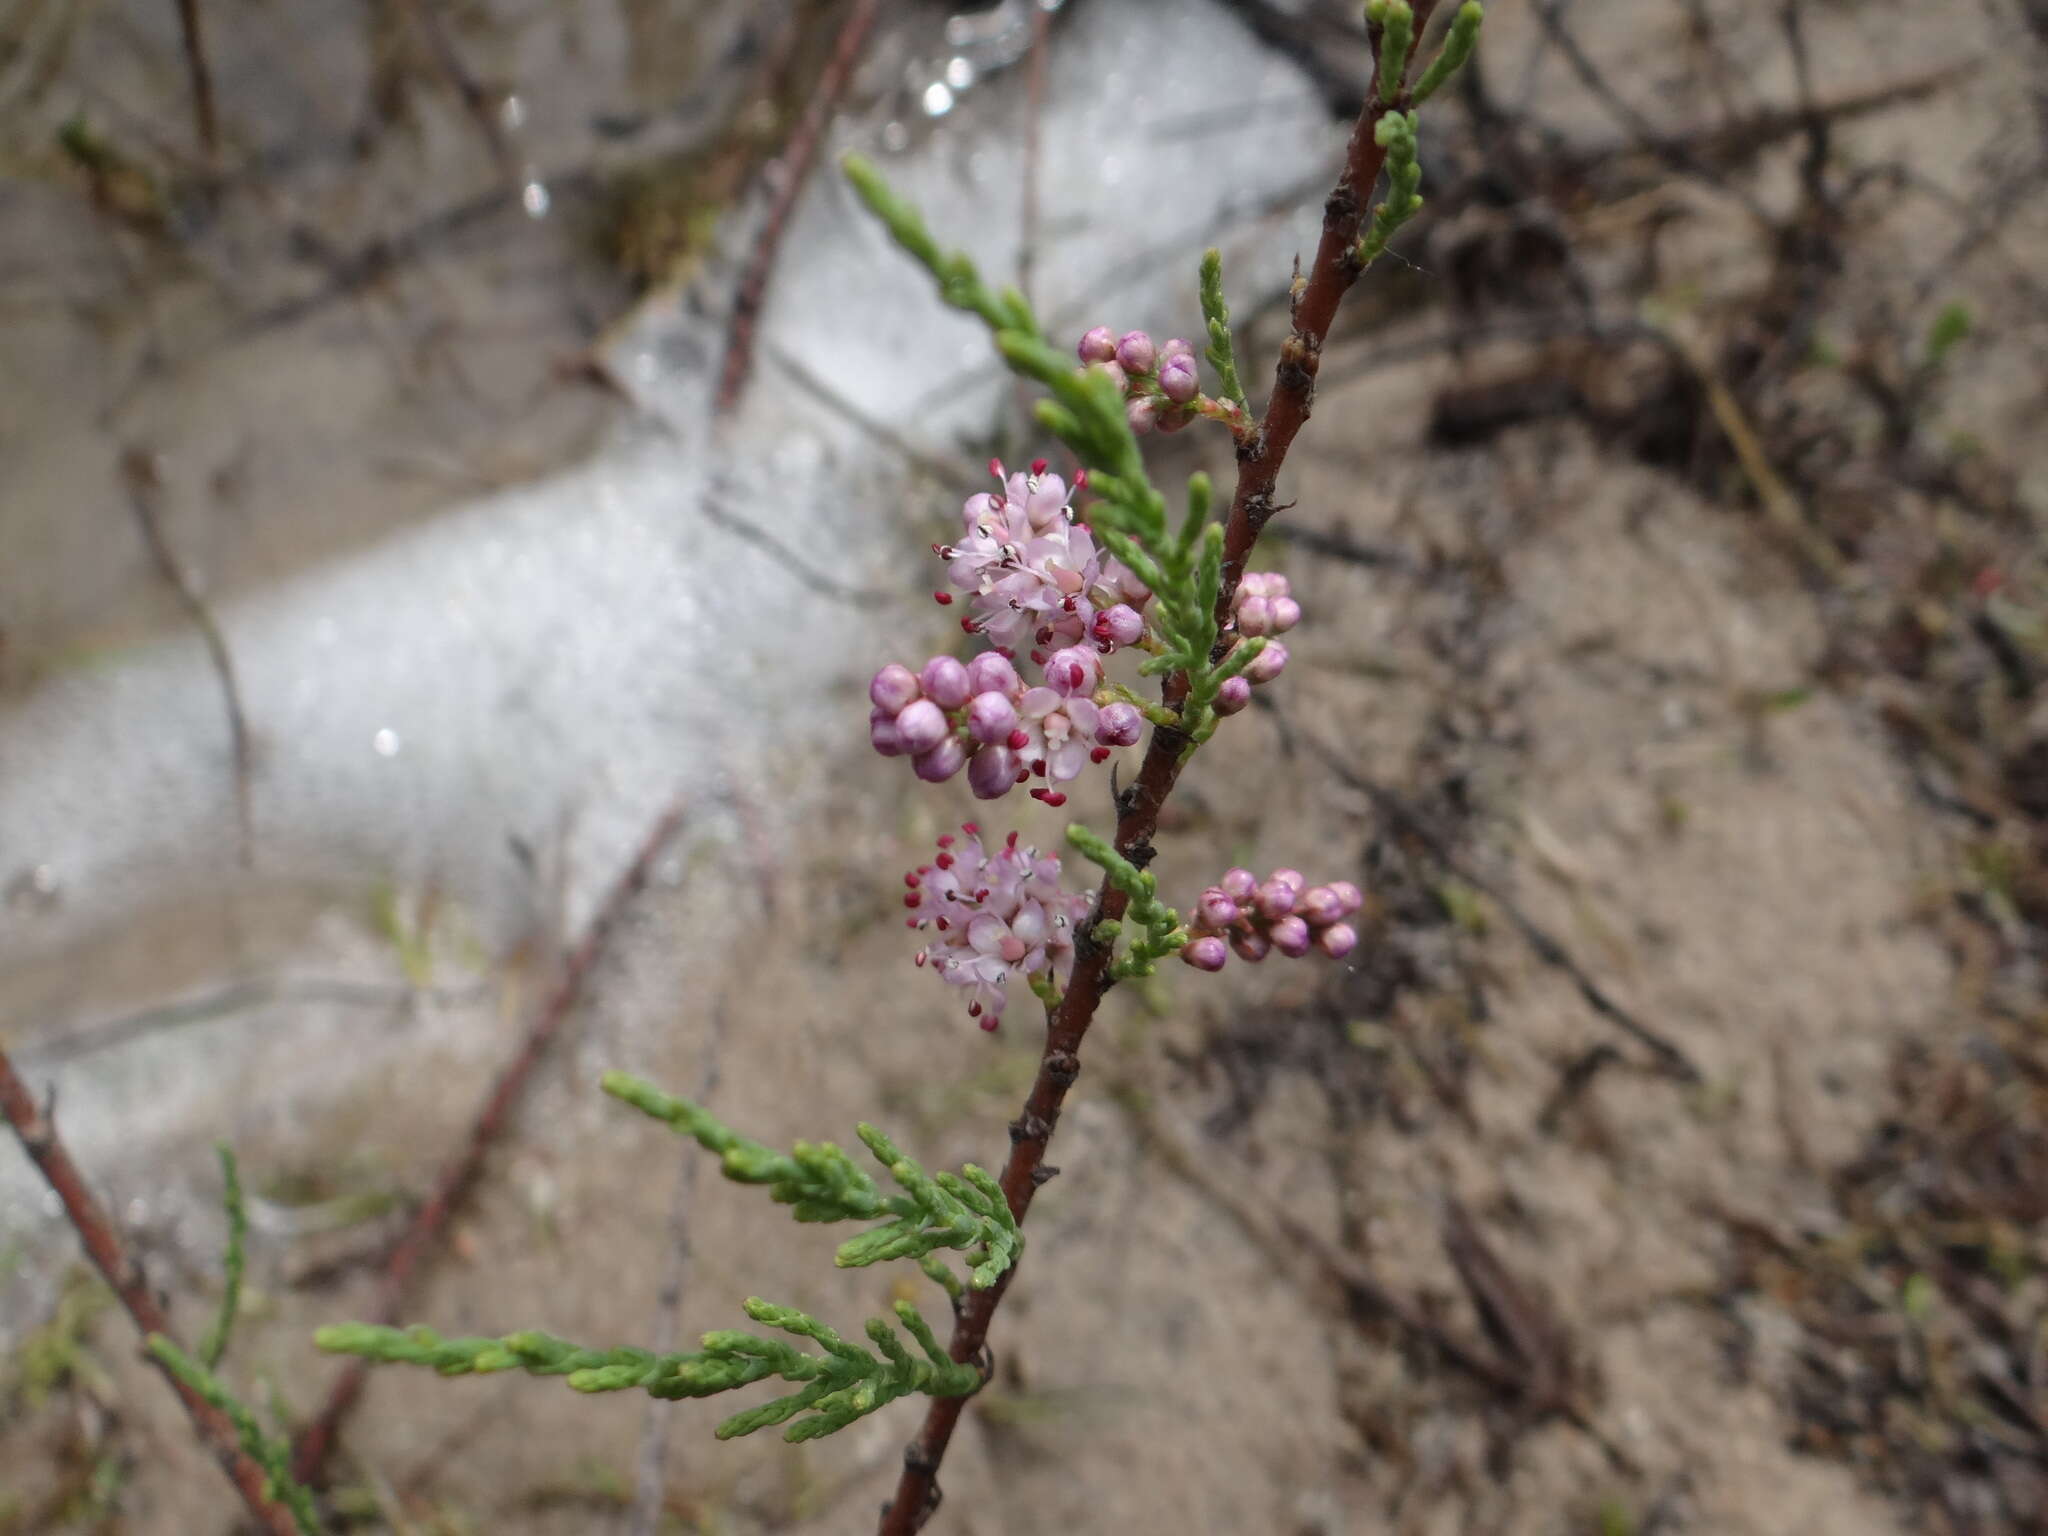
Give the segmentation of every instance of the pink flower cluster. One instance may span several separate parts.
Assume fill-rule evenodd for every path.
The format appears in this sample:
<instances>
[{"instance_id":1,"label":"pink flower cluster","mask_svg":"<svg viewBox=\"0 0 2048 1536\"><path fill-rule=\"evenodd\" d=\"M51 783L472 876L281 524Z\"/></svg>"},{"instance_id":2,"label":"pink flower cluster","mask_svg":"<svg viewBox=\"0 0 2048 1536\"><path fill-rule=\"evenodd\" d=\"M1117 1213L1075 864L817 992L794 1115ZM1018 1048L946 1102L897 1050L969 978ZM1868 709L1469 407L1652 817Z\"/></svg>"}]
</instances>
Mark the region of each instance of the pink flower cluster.
<instances>
[{"instance_id":1,"label":"pink flower cluster","mask_svg":"<svg viewBox=\"0 0 2048 1536\"><path fill-rule=\"evenodd\" d=\"M1100 554L1086 525L1075 521L1066 484L1040 460L1029 474L1008 475L992 462L1001 489L969 497L962 510L963 534L958 543L934 547L948 565L950 583L969 595L963 630L988 637L995 648L964 663L949 656L933 657L916 673L892 663L871 680L871 744L884 756L908 755L920 778L939 783L966 769L975 796L993 800L1036 777L1044 780L1030 794L1052 806L1066 803L1058 786L1141 736L1144 717L1126 701L1096 702L1104 655L1145 640L1148 591L1124 566ZM1014 660L1020 649L1043 674L1043 683L1028 687ZM941 591L936 599L950 605L954 594Z\"/></svg>"},{"instance_id":2,"label":"pink flower cluster","mask_svg":"<svg viewBox=\"0 0 2048 1536\"><path fill-rule=\"evenodd\" d=\"M1211 401L1202 395L1194 348L1186 339L1174 338L1158 347L1144 331L1129 331L1119 338L1106 326L1096 326L1083 335L1076 349L1083 366L1100 366L1111 376L1125 396L1127 422L1139 436L1153 431L1174 432L1185 426L1198 414L1215 414L1236 426L1243 414L1234 401Z\"/></svg>"},{"instance_id":3,"label":"pink flower cluster","mask_svg":"<svg viewBox=\"0 0 2048 1536\"><path fill-rule=\"evenodd\" d=\"M1296 958L1317 947L1334 959L1348 954L1358 942L1357 931L1345 919L1359 911L1364 899L1358 887L1347 880L1311 887L1299 871L1289 868L1277 869L1262 883L1247 869L1233 868L1200 895L1190 927L1193 938L1179 951L1182 959L1198 969L1213 972L1224 968L1229 950L1254 963L1274 951Z\"/></svg>"},{"instance_id":4,"label":"pink flower cluster","mask_svg":"<svg viewBox=\"0 0 2048 1536\"><path fill-rule=\"evenodd\" d=\"M1012 970L1032 976L1046 971L1061 981L1071 968L1075 925L1085 920L1092 898L1064 890L1059 883L1061 861L1020 843L1014 831L992 855L984 849L976 823L963 823L964 839L942 834L934 860L905 875L907 926L932 932L932 939L914 958L919 967L930 966L945 982L968 991L968 1012L986 1030L997 1029L1006 1000L1006 984Z\"/></svg>"}]
</instances>

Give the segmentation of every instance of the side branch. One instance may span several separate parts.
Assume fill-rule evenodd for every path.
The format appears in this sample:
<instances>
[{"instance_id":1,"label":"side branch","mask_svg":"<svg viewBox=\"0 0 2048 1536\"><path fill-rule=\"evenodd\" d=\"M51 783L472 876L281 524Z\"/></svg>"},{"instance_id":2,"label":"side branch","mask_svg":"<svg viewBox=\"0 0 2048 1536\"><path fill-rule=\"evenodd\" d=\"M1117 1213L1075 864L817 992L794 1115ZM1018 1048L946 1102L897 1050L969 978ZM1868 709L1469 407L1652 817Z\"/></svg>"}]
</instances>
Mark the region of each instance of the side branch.
<instances>
[{"instance_id":1,"label":"side branch","mask_svg":"<svg viewBox=\"0 0 2048 1536\"><path fill-rule=\"evenodd\" d=\"M4 1051L0 1048L0 1109L22 1146L57 1195L86 1252L143 1335L174 1338L168 1317L133 1259L126 1253L105 1210L91 1193L48 1115L43 1112ZM197 1434L235 1486L259 1528L276 1536L300 1536L299 1526L285 1506L272 1496L267 1474L239 1445L236 1432L228 1418L154 1356L150 1357L183 1404Z\"/></svg>"}]
</instances>

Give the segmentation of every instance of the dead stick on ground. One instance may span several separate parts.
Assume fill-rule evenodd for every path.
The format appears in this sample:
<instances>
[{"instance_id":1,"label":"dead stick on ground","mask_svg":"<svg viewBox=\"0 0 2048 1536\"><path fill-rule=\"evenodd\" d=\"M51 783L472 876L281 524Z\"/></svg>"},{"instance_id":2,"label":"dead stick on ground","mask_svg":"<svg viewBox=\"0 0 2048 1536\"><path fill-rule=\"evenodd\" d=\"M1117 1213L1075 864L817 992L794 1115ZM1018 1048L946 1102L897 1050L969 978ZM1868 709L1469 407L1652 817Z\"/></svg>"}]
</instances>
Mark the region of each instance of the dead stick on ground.
<instances>
[{"instance_id":1,"label":"dead stick on ground","mask_svg":"<svg viewBox=\"0 0 2048 1536\"><path fill-rule=\"evenodd\" d=\"M678 803L664 812L641 842L629 866L604 901L513 1057L496 1078L456 1155L442 1170L427 1201L421 1206L389 1256L373 1317L378 1323L394 1324L402 1311L413 1275L480 1171L486 1153L508 1119L543 1052L579 1000L583 986L629 902L645 887L657 859L682 824L683 810ZM309 1486L318 1482L339 1430L362 1390L368 1362L354 1359L337 1379L318 1413L299 1437L294 1456L294 1475Z\"/></svg>"},{"instance_id":2,"label":"dead stick on ground","mask_svg":"<svg viewBox=\"0 0 2048 1536\"><path fill-rule=\"evenodd\" d=\"M781 238L816 155L830 119L863 52L878 12L879 0L852 0L852 7L836 41L832 55L781 158L782 177L736 293L713 416L723 418L736 407L751 372L755 332Z\"/></svg>"},{"instance_id":3,"label":"dead stick on ground","mask_svg":"<svg viewBox=\"0 0 2048 1536\"><path fill-rule=\"evenodd\" d=\"M253 750L234 663L224 635L210 607L170 547L157 514L157 499L162 487L152 454L133 446L124 451L121 468L128 488L130 505L152 559L198 629L219 682L230 739L234 799L239 841L238 859L245 868L255 859L252 795Z\"/></svg>"},{"instance_id":4,"label":"dead stick on ground","mask_svg":"<svg viewBox=\"0 0 2048 1536\"><path fill-rule=\"evenodd\" d=\"M4 1051L0 1049L0 1109L26 1151L59 1198L88 1255L142 1334L175 1339L168 1317L135 1261L126 1253L110 1221L59 1138L53 1119L39 1107ZM257 1525L275 1536L298 1536L298 1526L287 1509L266 1494L267 1476L261 1467L240 1448L236 1432L229 1419L151 1357L181 1400L198 1436L236 1487Z\"/></svg>"},{"instance_id":5,"label":"dead stick on ground","mask_svg":"<svg viewBox=\"0 0 2048 1536\"><path fill-rule=\"evenodd\" d=\"M182 46L192 93L195 117L201 144L210 163L217 158L219 146L217 122L210 69L206 56L197 0L177 0Z\"/></svg>"}]
</instances>

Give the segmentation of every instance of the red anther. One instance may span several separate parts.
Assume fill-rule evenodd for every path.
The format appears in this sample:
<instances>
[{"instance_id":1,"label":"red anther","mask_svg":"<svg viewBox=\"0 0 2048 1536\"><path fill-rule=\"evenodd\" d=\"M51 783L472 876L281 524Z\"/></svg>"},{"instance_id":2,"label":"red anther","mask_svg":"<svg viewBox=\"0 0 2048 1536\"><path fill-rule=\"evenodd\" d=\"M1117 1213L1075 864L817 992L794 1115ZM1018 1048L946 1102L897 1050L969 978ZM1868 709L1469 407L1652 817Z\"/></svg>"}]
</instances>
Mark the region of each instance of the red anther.
<instances>
[{"instance_id":1,"label":"red anther","mask_svg":"<svg viewBox=\"0 0 2048 1536\"><path fill-rule=\"evenodd\" d=\"M969 1004L968 1010L970 1017L979 1017L983 1011L982 1007L977 1001Z\"/></svg>"},{"instance_id":2,"label":"red anther","mask_svg":"<svg viewBox=\"0 0 2048 1536\"><path fill-rule=\"evenodd\" d=\"M912 872L907 872L904 877L905 885L912 889L916 889L920 884L920 879L918 873Z\"/></svg>"},{"instance_id":3,"label":"red anther","mask_svg":"<svg viewBox=\"0 0 2048 1536\"><path fill-rule=\"evenodd\" d=\"M1041 626L1034 638L1040 646L1051 645L1054 635L1052 626ZM1034 654L1034 661L1043 659Z\"/></svg>"},{"instance_id":4,"label":"red anther","mask_svg":"<svg viewBox=\"0 0 2048 1536\"><path fill-rule=\"evenodd\" d=\"M1030 652L1030 659L1036 664L1043 666L1047 659L1046 653L1040 650L1035 649Z\"/></svg>"},{"instance_id":5,"label":"red anther","mask_svg":"<svg viewBox=\"0 0 2048 1536\"><path fill-rule=\"evenodd\" d=\"M1032 461L1031 470L1032 475L1041 475L1045 474L1049 465L1049 461L1042 457Z\"/></svg>"},{"instance_id":6,"label":"red anther","mask_svg":"<svg viewBox=\"0 0 2048 1536\"><path fill-rule=\"evenodd\" d=\"M1046 771L1046 759L1040 758L1033 761L1031 765L1032 772L1043 775Z\"/></svg>"},{"instance_id":7,"label":"red anther","mask_svg":"<svg viewBox=\"0 0 2048 1536\"><path fill-rule=\"evenodd\" d=\"M1006 846L1014 849L1018 841L1019 835L1017 831L1013 830L1007 835Z\"/></svg>"},{"instance_id":8,"label":"red anther","mask_svg":"<svg viewBox=\"0 0 2048 1536\"><path fill-rule=\"evenodd\" d=\"M1021 751L1028 746L1030 741L1029 733L1020 728L1012 731L1006 742L1012 751Z\"/></svg>"},{"instance_id":9,"label":"red anther","mask_svg":"<svg viewBox=\"0 0 2048 1536\"><path fill-rule=\"evenodd\" d=\"M990 888L984 887L976 890L974 899L978 902L985 901L991 893Z\"/></svg>"},{"instance_id":10,"label":"red anther","mask_svg":"<svg viewBox=\"0 0 2048 1536\"><path fill-rule=\"evenodd\" d=\"M906 894L904 898L904 905L908 908L917 908L921 903L921 895L917 892L913 891Z\"/></svg>"},{"instance_id":11,"label":"red anther","mask_svg":"<svg viewBox=\"0 0 2048 1536\"><path fill-rule=\"evenodd\" d=\"M949 832L948 834L941 834L936 840L936 844L941 848L950 848L953 844L955 840Z\"/></svg>"},{"instance_id":12,"label":"red anther","mask_svg":"<svg viewBox=\"0 0 2048 1536\"><path fill-rule=\"evenodd\" d=\"M1072 490L1078 493L1087 483L1088 477L1086 469L1077 472L1072 483Z\"/></svg>"},{"instance_id":13,"label":"red anther","mask_svg":"<svg viewBox=\"0 0 2048 1536\"><path fill-rule=\"evenodd\" d=\"M993 647L995 653L1002 656L1007 660L1014 660L1015 652L1014 647Z\"/></svg>"},{"instance_id":14,"label":"red anther","mask_svg":"<svg viewBox=\"0 0 2048 1536\"><path fill-rule=\"evenodd\" d=\"M998 1016L992 1015L979 1021L979 1027L986 1032L993 1032L998 1029L1000 1021Z\"/></svg>"},{"instance_id":15,"label":"red anther","mask_svg":"<svg viewBox=\"0 0 2048 1536\"><path fill-rule=\"evenodd\" d=\"M1044 803L1055 808L1062 806L1067 802L1067 797L1063 792L1055 791L1048 791L1044 797Z\"/></svg>"},{"instance_id":16,"label":"red anther","mask_svg":"<svg viewBox=\"0 0 2048 1536\"><path fill-rule=\"evenodd\" d=\"M980 831L978 824L973 822L962 823L962 831L971 836L978 836Z\"/></svg>"},{"instance_id":17,"label":"red anther","mask_svg":"<svg viewBox=\"0 0 2048 1536\"><path fill-rule=\"evenodd\" d=\"M911 917L905 919L905 927L915 929L920 926L918 918Z\"/></svg>"},{"instance_id":18,"label":"red anther","mask_svg":"<svg viewBox=\"0 0 2048 1536\"><path fill-rule=\"evenodd\" d=\"M1020 767L1018 771L1014 783L1021 784L1028 782L1031 776L1031 772L1029 768Z\"/></svg>"},{"instance_id":19,"label":"red anther","mask_svg":"<svg viewBox=\"0 0 2048 1536\"><path fill-rule=\"evenodd\" d=\"M959 624L963 632L970 635L977 633L975 622L970 616L963 616Z\"/></svg>"},{"instance_id":20,"label":"red anther","mask_svg":"<svg viewBox=\"0 0 2048 1536\"><path fill-rule=\"evenodd\" d=\"M935 918L935 925L939 931L944 932L950 930L950 923L948 919L944 917Z\"/></svg>"},{"instance_id":21,"label":"red anther","mask_svg":"<svg viewBox=\"0 0 2048 1536\"><path fill-rule=\"evenodd\" d=\"M1078 602L1076 595L1069 594L1063 599L1062 606L1064 612L1072 613L1077 610Z\"/></svg>"},{"instance_id":22,"label":"red anther","mask_svg":"<svg viewBox=\"0 0 2048 1536\"><path fill-rule=\"evenodd\" d=\"M924 967L927 963L927 955L926 951L920 950L914 957L914 964L920 968Z\"/></svg>"},{"instance_id":23,"label":"red anther","mask_svg":"<svg viewBox=\"0 0 2048 1536\"><path fill-rule=\"evenodd\" d=\"M935 861L937 867L943 870L952 868L955 862L954 856L949 853L941 853Z\"/></svg>"},{"instance_id":24,"label":"red anther","mask_svg":"<svg viewBox=\"0 0 2048 1536\"><path fill-rule=\"evenodd\" d=\"M943 591L935 591L933 595L935 603L942 606L950 606L955 599L951 593Z\"/></svg>"},{"instance_id":25,"label":"red anther","mask_svg":"<svg viewBox=\"0 0 2048 1536\"><path fill-rule=\"evenodd\" d=\"M1090 750L1090 760L1098 764L1107 760L1111 754L1111 749L1106 746L1098 746Z\"/></svg>"},{"instance_id":26,"label":"red anther","mask_svg":"<svg viewBox=\"0 0 2048 1536\"><path fill-rule=\"evenodd\" d=\"M1005 471L1000 459L992 457L989 461L989 471L999 481L1006 479Z\"/></svg>"},{"instance_id":27,"label":"red anther","mask_svg":"<svg viewBox=\"0 0 2048 1536\"><path fill-rule=\"evenodd\" d=\"M1095 644L1099 654L1107 655L1112 653L1115 648L1113 641L1106 639L1098 639Z\"/></svg>"},{"instance_id":28,"label":"red anther","mask_svg":"<svg viewBox=\"0 0 2048 1536\"><path fill-rule=\"evenodd\" d=\"M1044 802L1052 792L1045 785L1033 789L1029 792L1031 797Z\"/></svg>"}]
</instances>

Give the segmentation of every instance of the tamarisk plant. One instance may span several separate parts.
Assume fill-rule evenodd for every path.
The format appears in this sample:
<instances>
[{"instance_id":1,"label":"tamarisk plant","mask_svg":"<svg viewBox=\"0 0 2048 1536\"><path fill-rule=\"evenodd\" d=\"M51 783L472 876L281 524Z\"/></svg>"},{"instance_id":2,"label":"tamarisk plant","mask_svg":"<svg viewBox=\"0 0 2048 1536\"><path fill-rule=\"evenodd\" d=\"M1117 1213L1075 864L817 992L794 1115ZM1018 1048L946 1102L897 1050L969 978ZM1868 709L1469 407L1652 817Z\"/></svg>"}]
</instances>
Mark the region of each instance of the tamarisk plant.
<instances>
[{"instance_id":1,"label":"tamarisk plant","mask_svg":"<svg viewBox=\"0 0 2048 1536\"><path fill-rule=\"evenodd\" d=\"M321 1349L457 1374L511 1371L564 1378L574 1391L642 1390L658 1398L707 1397L776 1378L795 1390L723 1421L721 1439L780 1424L791 1441L825 1436L906 1395L930 1400L881 1523L883 1536L919 1531L939 1504L937 1472L966 1399L986 1381L988 1328L1018 1268L1029 1204L1054 1171L1044 1159L1088 1029L1110 987L1176 954L1195 971L1317 952L1339 960L1355 947L1363 892L1345 880L1313 884L1298 871L1230 869L1195 895L1186 914L1162 901L1151 865L1160 810L1195 752L1286 668L1284 636L1304 617L1283 575L1247 570L1290 446L1311 413L1321 351L1342 298L1422 206L1416 112L1470 57L1481 27L1480 4L1460 5L1418 70L1435 0L1372 0L1365 10L1377 61L1368 100L1351 132L1311 267L1292 286L1290 321L1263 416L1253 414L1240 374L1218 252L1206 252L1198 274L1204 345L1093 326L1070 352L1049 341L1021 292L991 286L858 156L843 163L852 188L903 250L933 277L941 302L982 320L1007 367L1046 390L1035 418L1079 466L1069 481L1041 458L1019 473L992 462L993 487L965 501L956 540L934 546L947 578L934 595L979 650L883 667L870 682L870 744L934 785L962 776L974 798L995 803L1020 786L1046 806L1066 804L1065 786L1145 740L1137 775L1116 792L1113 832L1068 827L1066 845L1102 873L1092 893L1067 889L1059 857L967 821L905 878L906 923L924 937L914 962L964 994L969 1016L996 1030L1018 980L1045 1010L1045 1045L1000 1178L972 1166L929 1174L871 1125L858 1135L901 1191L890 1194L837 1146L800 1143L784 1154L738 1135L702 1108L619 1072L604 1077L605 1091L702 1144L732 1181L763 1186L800 1221L873 1223L836 1249L840 1267L911 1259L947 1291L955 1316L946 1347L907 1301L894 1308L918 1355L885 1318L866 1324L874 1354L797 1309L749 1299L752 1321L820 1346L821 1354L748 1332L709 1332L694 1353L585 1348L533 1331L477 1340L351 1323L319 1331ZM1233 437L1236 489L1219 518L1207 476L1189 478L1176 517L1146 471L1140 439L1203 421ZM1121 652L1139 653L1129 682L1110 675ZM945 1254L965 1254L964 1281ZM1133 685L1158 678L1154 698Z\"/></svg>"}]
</instances>

